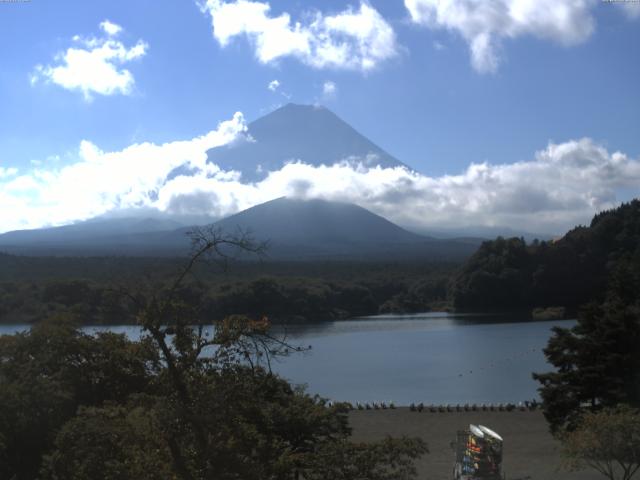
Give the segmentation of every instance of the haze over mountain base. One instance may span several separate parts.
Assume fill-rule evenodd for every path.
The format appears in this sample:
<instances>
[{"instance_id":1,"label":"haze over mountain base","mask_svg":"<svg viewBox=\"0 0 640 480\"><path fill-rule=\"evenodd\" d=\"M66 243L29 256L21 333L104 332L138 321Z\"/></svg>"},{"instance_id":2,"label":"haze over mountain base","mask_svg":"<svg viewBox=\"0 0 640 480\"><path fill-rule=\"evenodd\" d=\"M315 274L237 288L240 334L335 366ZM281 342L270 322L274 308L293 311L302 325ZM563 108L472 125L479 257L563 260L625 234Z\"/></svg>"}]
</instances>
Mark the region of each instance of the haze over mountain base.
<instances>
[{"instance_id":1,"label":"haze over mountain base","mask_svg":"<svg viewBox=\"0 0 640 480\"><path fill-rule=\"evenodd\" d=\"M214 223L211 228L227 233L245 232L258 242L268 242L267 257L276 260L351 259L396 259L425 258L439 260L461 259L470 255L480 243L478 239L437 239L412 233L365 209L352 204L319 200L307 200L280 198L254 207ZM0 236L0 250L10 253L45 255L109 255L176 256L188 254L190 244L189 233L194 226L176 226L177 222L150 218L141 220L128 218L85 222L73 225L48 229L10 232Z\"/></svg>"}]
</instances>

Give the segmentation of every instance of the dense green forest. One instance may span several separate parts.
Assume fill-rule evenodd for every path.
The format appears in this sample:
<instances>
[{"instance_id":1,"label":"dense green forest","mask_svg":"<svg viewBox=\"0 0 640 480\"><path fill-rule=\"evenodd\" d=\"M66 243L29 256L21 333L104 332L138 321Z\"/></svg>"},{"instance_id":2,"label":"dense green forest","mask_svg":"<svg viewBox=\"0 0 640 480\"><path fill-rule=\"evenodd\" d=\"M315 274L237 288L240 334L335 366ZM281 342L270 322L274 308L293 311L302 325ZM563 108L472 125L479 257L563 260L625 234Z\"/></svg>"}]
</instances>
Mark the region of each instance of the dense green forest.
<instances>
[{"instance_id":1,"label":"dense green forest","mask_svg":"<svg viewBox=\"0 0 640 480\"><path fill-rule=\"evenodd\" d=\"M483 244L456 275L450 287L450 298L455 309L463 310L512 309L530 309L538 307L565 307L568 315L573 315L581 305L594 300L602 301L612 276L621 268L632 265L636 273L640 271L640 200L634 200L615 209L597 214L588 226L576 227L559 240L551 242L541 242L535 241L530 244L519 238L500 238Z\"/></svg>"},{"instance_id":2,"label":"dense green forest","mask_svg":"<svg viewBox=\"0 0 640 480\"><path fill-rule=\"evenodd\" d=\"M412 264L405 262L243 262L228 265L205 263L196 267L182 289L182 294L201 306L200 313L203 319L216 320L233 313L240 313L255 316L267 314L272 321L301 323L391 312L413 312L446 308L448 281L458 265L444 262L419 262ZM88 324L117 324L134 322L135 310L122 294L122 290L136 291L142 288L151 289L171 278L183 263L185 259L104 257L30 257L0 255L0 323L34 322L53 314L72 313Z\"/></svg>"},{"instance_id":3,"label":"dense green forest","mask_svg":"<svg viewBox=\"0 0 640 480\"><path fill-rule=\"evenodd\" d=\"M173 342L167 328L156 328L164 309L174 309L177 303L167 302L159 310L145 308L145 337L132 342L123 335L105 332L92 336L81 332L69 318L58 317L45 320L26 333L0 336L0 478L17 480L178 479L264 479L355 480L360 479L389 480L414 478L413 460L426 452L426 445L419 439L399 438L366 444L351 442L347 418L348 404L333 404L303 392L256 363L258 352L247 345L266 345L273 356L281 346L260 325L238 316L218 324L216 338L205 340L179 322L192 322L189 314L181 311L180 320L172 324ZM217 355L206 357L198 355L204 344L218 346ZM252 364L240 360L251 357Z\"/></svg>"},{"instance_id":4,"label":"dense green forest","mask_svg":"<svg viewBox=\"0 0 640 480\"><path fill-rule=\"evenodd\" d=\"M620 264L612 275L602 302L591 302L581 307L576 323L572 328L553 327L553 333L544 351L548 361L556 368L550 372L534 374L534 378L541 383L540 393L544 404L544 412L553 432L560 432L565 429L572 430L579 424L585 408L597 411L605 407L615 407L622 404L640 408L640 320L640 276L636 266L628 264Z\"/></svg>"},{"instance_id":5,"label":"dense green forest","mask_svg":"<svg viewBox=\"0 0 640 480\"><path fill-rule=\"evenodd\" d=\"M631 480L640 468L640 337L640 277L637 263L618 261L612 267L602 301L594 300L580 308L575 324L568 328L555 325L544 352L548 362L553 367L550 371L533 373L533 378L540 383L539 391L545 416L551 431L559 441L566 466L570 468L591 468L609 479Z\"/></svg>"}]
</instances>

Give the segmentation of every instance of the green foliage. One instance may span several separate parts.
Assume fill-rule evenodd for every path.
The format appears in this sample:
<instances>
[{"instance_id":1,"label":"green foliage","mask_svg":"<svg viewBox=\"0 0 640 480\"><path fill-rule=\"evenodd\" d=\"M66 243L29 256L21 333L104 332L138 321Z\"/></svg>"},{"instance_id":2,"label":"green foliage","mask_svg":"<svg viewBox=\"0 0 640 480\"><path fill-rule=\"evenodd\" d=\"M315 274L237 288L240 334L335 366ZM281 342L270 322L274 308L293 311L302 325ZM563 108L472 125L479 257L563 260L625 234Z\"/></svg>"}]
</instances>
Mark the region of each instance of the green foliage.
<instances>
[{"instance_id":1,"label":"green foliage","mask_svg":"<svg viewBox=\"0 0 640 480\"><path fill-rule=\"evenodd\" d=\"M485 242L456 275L451 286L451 299L456 309L505 309L562 306L574 311L581 305L593 300L601 300L613 273L618 266L632 259L640 265L640 200L634 200L614 210L603 212L595 216L589 227L577 227L555 242L534 242L530 245L517 238L507 239L499 238L491 242Z\"/></svg>"},{"instance_id":2,"label":"green foliage","mask_svg":"<svg viewBox=\"0 0 640 480\"><path fill-rule=\"evenodd\" d=\"M66 422L57 435L52 453L45 457L41 475L42 479L63 480L124 479L155 479L159 480L177 478L171 471L170 453L163 438L158 436L158 421L153 410L148 410L141 406L107 405L103 407L81 407L76 415Z\"/></svg>"},{"instance_id":3,"label":"green foliage","mask_svg":"<svg viewBox=\"0 0 640 480\"><path fill-rule=\"evenodd\" d=\"M159 357L148 341L133 343L128 341L121 335L106 333L94 337L81 333L68 318L60 317L39 324L27 332L9 336L0 336L0 436L4 445L0 457L4 455L7 459L2 468L18 473L20 478L32 478L39 467L42 455L51 448L56 431L73 416L81 405L100 405L107 401L123 402L130 394L146 388L150 381L150 375L157 367Z\"/></svg>"},{"instance_id":4,"label":"green foliage","mask_svg":"<svg viewBox=\"0 0 640 480\"><path fill-rule=\"evenodd\" d=\"M455 279L453 285L454 307L459 308L477 308L481 309L504 308L514 308L528 303L528 282L527 273L530 269L531 257L524 240L516 238L506 239L499 237L495 241L484 242L476 253L469 260L461 272Z\"/></svg>"},{"instance_id":5,"label":"green foliage","mask_svg":"<svg viewBox=\"0 0 640 480\"><path fill-rule=\"evenodd\" d=\"M304 263L296 264L278 263L258 264L245 262L234 265L239 271L231 275L213 274L197 265L194 269L197 279L189 278L181 286L180 294L184 302L200 305L201 320L221 319L228 315L240 313L255 317L268 312L272 321L297 323L325 321L384 312L416 312L446 307L446 291L453 265L441 264L326 263ZM57 258L43 258L13 257L0 254L0 298L0 323L31 323L56 314L70 314L89 324L112 324L135 323L136 309L124 300L120 292L122 286L134 291L153 280L152 289L170 280L169 267L175 266L175 260L161 258L155 266L140 258L106 260L101 258L69 259L67 266ZM25 271L12 278L8 273L18 258ZM20 277L26 272L32 272L28 280ZM102 269L110 269L115 282ZM59 268L56 272L49 272L55 266ZM39 278L35 284L31 278Z\"/></svg>"},{"instance_id":6,"label":"green foliage","mask_svg":"<svg viewBox=\"0 0 640 480\"><path fill-rule=\"evenodd\" d=\"M115 479L224 478L260 479L269 478L332 478L332 469L368 469L377 475L370 477L334 477L339 478L412 478L412 460L425 451L418 440L390 440L385 443L355 446L350 443L346 404L328 406L324 400L306 394L256 364L237 363L247 353L240 339L248 335L267 332L267 325L236 316L219 327L219 335L212 342L220 347L213 357L199 358L193 356L197 346L173 342L174 356L164 357L160 364L148 349L147 340L131 342L119 336L85 336L64 319L40 324L28 333L2 337L2 371L0 397L0 478L75 480ZM320 460L343 450L347 451L327 466ZM95 351L90 357L86 349Z\"/></svg>"},{"instance_id":7,"label":"green foliage","mask_svg":"<svg viewBox=\"0 0 640 480\"><path fill-rule=\"evenodd\" d=\"M114 334L85 335L68 318L60 317L37 324L28 332L0 338L0 478L57 480L144 479L245 479L327 479L332 478L386 480L415 478L413 461L427 450L425 445L418 439L393 439L371 444L351 444L346 404L329 405L323 399L310 396L270 372L269 362L272 357L300 349L270 335L269 321L235 314L214 322L213 338L208 336L201 321L203 291L198 283L186 282L196 260L227 245L252 250L243 238L202 236L196 238L194 256L173 282L145 293L125 291L144 335L136 342ZM253 293L265 303L264 309L277 309L279 295L284 295L278 284L265 279L252 285ZM86 291L76 298L69 284L47 290L52 299L69 304L86 295ZM363 288L344 289L345 301L366 300L368 291Z\"/></svg>"},{"instance_id":8,"label":"green foliage","mask_svg":"<svg viewBox=\"0 0 640 480\"><path fill-rule=\"evenodd\" d=\"M380 313L406 313L421 312L433 309L445 310L449 307L447 303L448 285L450 280L449 275L432 273L424 278L409 285L407 289L402 289L379 307Z\"/></svg>"},{"instance_id":9,"label":"green foliage","mask_svg":"<svg viewBox=\"0 0 640 480\"><path fill-rule=\"evenodd\" d=\"M588 412L581 418L578 426L574 431L568 432L562 436L563 452L567 467L572 470L582 469L585 465L594 469L610 480L630 480L640 468L640 412L625 406L614 408L608 408L596 413Z\"/></svg>"},{"instance_id":10,"label":"green foliage","mask_svg":"<svg viewBox=\"0 0 640 480\"><path fill-rule=\"evenodd\" d=\"M545 351L548 361L557 368L555 372L533 375L541 384L540 392L544 403L544 413L553 431L557 432L565 428L574 429L582 413L586 410L594 410L623 403L640 407L640 298L640 282L635 269L627 265L619 268L613 276L612 286L603 305L589 305L579 315L577 325L570 329L556 327Z\"/></svg>"}]
</instances>

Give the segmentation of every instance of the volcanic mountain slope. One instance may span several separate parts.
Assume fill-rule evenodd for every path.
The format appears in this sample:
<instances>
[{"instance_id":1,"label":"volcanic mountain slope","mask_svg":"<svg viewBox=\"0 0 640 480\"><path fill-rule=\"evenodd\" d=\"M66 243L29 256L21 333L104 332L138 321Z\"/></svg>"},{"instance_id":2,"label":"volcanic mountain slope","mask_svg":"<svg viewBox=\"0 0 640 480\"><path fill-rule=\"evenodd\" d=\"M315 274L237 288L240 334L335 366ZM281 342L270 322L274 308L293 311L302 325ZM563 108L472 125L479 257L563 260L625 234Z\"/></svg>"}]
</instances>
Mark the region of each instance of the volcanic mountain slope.
<instances>
[{"instance_id":1,"label":"volcanic mountain slope","mask_svg":"<svg viewBox=\"0 0 640 480\"><path fill-rule=\"evenodd\" d=\"M256 241L266 241L269 245L267 256L275 260L309 260L321 258L366 259L386 260L416 257L438 259L454 259L470 255L478 245L465 241L433 239L412 233L357 205L316 199L310 200L280 198L253 207L214 223L213 228L228 233L249 232ZM184 255L188 253L190 244L188 233L193 227L158 229L156 223L149 223L154 229L147 231L113 231L92 229L90 235L82 225L29 231L11 232L0 236L0 251L12 253L47 255Z\"/></svg>"},{"instance_id":2,"label":"volcanic mountain slope","mask_svg":"<svg viewBox=\"0 0 640 480\"><path fill-rule=\"evenodd\" d=\"M40 245L44 244L53 245L57 244L66 245L89 242L112 237L119 237L138 234L173 230L181 227L185 224L169 218L135 217L109 218L97 217L92 219L62 226L36 229L11 231L0 235L0 246L15 245L21 245L27 247L31 245Z\"/></svg>"},{"instance_id":3,"label":"volcanic mountain slope","mask_svg":"<svg viewBox=\"0 0 640 480\"><path fill-rule=\"evenodd\" d=\"M441 240L412 233L357 205L319 200L301 200L281 198L254 207L219 221L215 226L226 231L250 230L256 239L270 241L269 255L274 259L345 258L409 258L413 255L432 258L460 258L470 254L480 242L464 240ZM229 145L209 150L208 161L215 163L223 169L241 171L243 181L256 181L290 161L301 161L315 166L343 161L364 163L369 166L407 167L354 129L326 108L318 106L288 104L251 123L243 137ZM188 253L189 241L187 234L192 225L205 223L206 213L187 222L184 218L158 212L154 217L108 218L100 217L66 226L9 232L0 236L0 251L24 254L51 255L182 255ZM188 171L175 171L175 175L189 175Z\"/></svg>"},{"instance_id":4,"label":"volcanic mountain slope","mask_svg":"<svg viewBox=\"0 0 640 480\"><path fill-rule=\"evenodd\" d=\"M214 148L208 151L208 161L216 164L224 170L232 170L241 171L243 181L256 181L265 177L269 171L279 170L286 162L298 160L316 166L323 164L330 165L343 160L360 161L369 166L379 165L385 167L407 166L362 135L332 112L321 106L288 104L250 123L246 134L232 144Z\"/></svg>"},{"instance_id":5,"label":"volcanic mountain slope","mask_svg":"<svg viewBox=\"0 0 640 480\"><path fill-rule=\"evenodd\" d=\"M409 232L382 217L354 204L328 201L318 199L304 200L282 197L253 207L219 221L215 225L226 231L238 228L250 230L255 236L289 244L356 243L380 243L391 242L404 243L421 241L425 238Z\"/></svg>"},{"instance_id":6,"label":"volcanic mountain slope","mask_svg":"<svg viewBox=\"0 0 640 480\"><path fill-rule=\"evenodd\" d=\"M251 208L217 222L214 226L226 232L247 231L258 241L269 241L268 256L278 259L295 259L330 258L391 259L408 258L412 256L449 259L463 257L471 254L477 246L463 241L434 239L409 232L384 218L354 204L315 199L309 200L286 198L282 197Z\"/></svg>"}]
</instances>

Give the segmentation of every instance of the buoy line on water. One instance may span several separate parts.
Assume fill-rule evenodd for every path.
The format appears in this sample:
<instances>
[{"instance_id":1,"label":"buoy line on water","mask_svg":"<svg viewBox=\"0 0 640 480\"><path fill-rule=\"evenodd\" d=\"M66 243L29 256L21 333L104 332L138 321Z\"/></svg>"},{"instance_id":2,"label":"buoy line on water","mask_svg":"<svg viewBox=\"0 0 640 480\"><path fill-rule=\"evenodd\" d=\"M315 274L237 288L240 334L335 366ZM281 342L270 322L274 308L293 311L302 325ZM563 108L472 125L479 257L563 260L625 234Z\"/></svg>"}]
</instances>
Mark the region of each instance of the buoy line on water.
<instances>
[{"instance_id":1,"label":"buoy line on water","mask_svg":"<svg viewBox=\"0 0 640 480\"><path fill-rule=\"evenodd\" d=\"M531 348L517 354L516 355L495 360L488 365L490 366L485 365L474 369L470 369L466 372L448 376L440 378L444 379L457 378L462 378L466 375L471 375L475 372L481 371L487 371L508 362L522 359L526 356L538 351L540 350L536 348Z\"/></svg>"}]
</instances>

